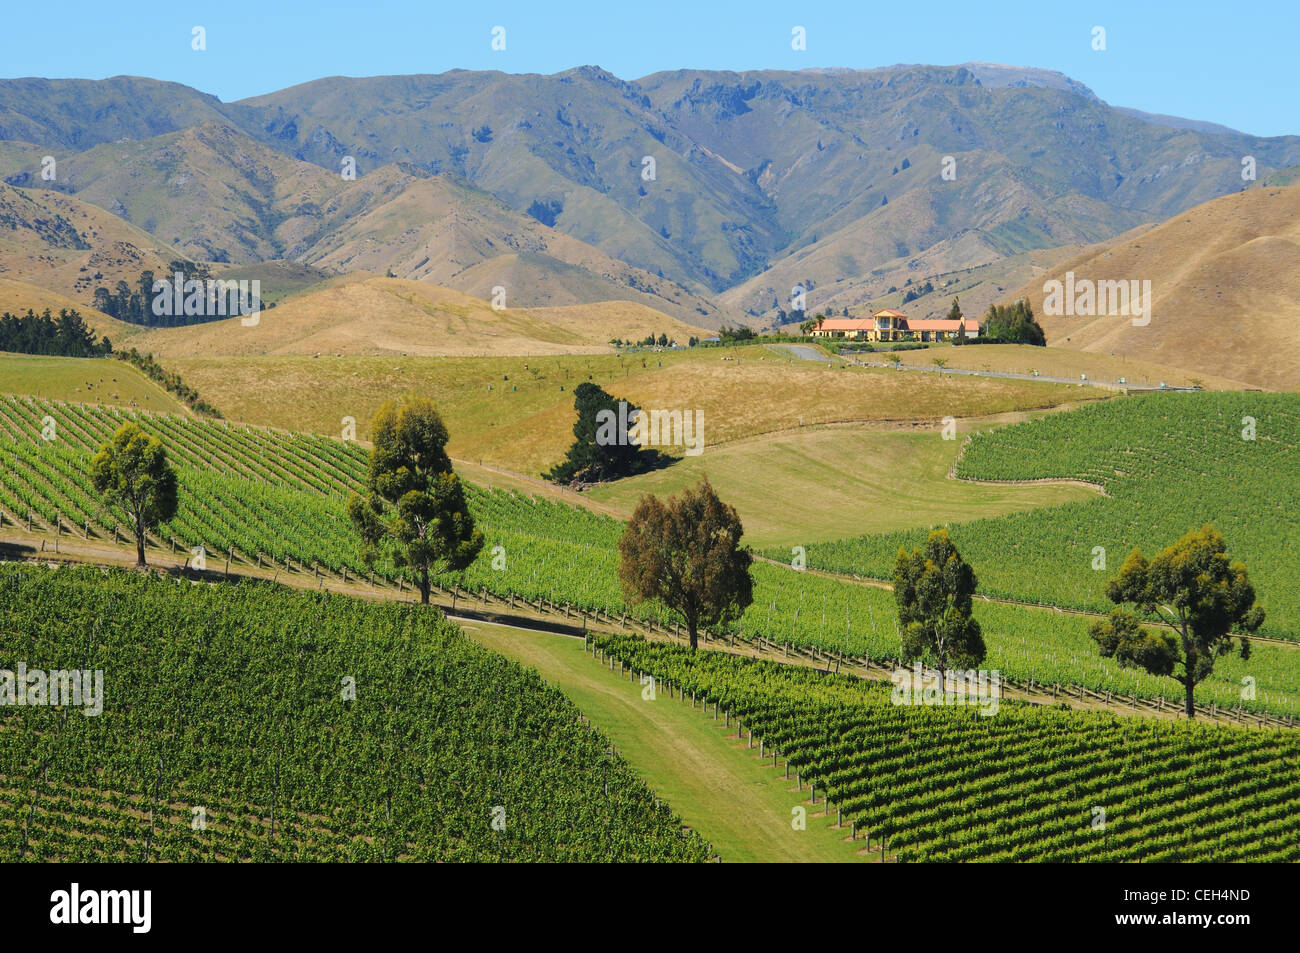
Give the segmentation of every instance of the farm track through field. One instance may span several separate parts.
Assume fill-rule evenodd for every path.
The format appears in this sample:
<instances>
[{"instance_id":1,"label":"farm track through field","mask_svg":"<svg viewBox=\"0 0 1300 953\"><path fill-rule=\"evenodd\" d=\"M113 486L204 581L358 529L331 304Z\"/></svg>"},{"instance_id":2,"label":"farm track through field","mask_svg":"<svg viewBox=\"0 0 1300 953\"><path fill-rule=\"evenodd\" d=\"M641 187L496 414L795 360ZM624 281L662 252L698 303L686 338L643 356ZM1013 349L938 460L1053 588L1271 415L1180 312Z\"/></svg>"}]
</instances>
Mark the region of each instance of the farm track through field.
<instances>
[{"instance_id":1,"label":"farm track through field","mask_svg":"<svg viewBox=\"0 0 1300 953\"><path fill-rule=\"evenodd\" d=\"M496 623L527 630L542 630L575 638L584 631L616 633L630 631L652 640L682 643L684 638L660 627L648 628L642 620L627 619L627 626L595 619L578 612L534 607L521 601L513 605L499 597L463 590L455 595L435 589L429 602L455 621ZM160 547L147 552L151 570L216 584L225 578L271 581L299 589L326 591L374 601L413 601L409 591L344 579L331 573L316 573L303 567L290 572L274 567L236 566L228 573L215 569L199 573L188 567L188 552L172 555ZM38 562L77 563L130 568L135 566L134 549L101 541L65 537L55 540L8 525L0 530L0 557ZM757 643L704 638L704 648L739 656L850 674L873 680L888 680L893 669L888 664L866 663L859 659L814 653L761 640ZM1119 695L1108 701L1064 685L1056 686L1037 683L1033 687L1003 685L1003 697L1042 705L1065 704L1078 709L1105 710L1121 715L1178 720L1183 717L1180 704L1160 710L1122 700ZM1226 709L1213 716L1203 712L1197 721L1241 727L1266 724L1256 712L1236 717ZM887 588L889 584L849 578L844 581ZM1270 717L1270 727L1281 727L1280 720Z\"/></svg>"},{"instance_id":2,"label":"farm track through field","mask_svg":"<svg viewBox=\"0 0 1300 953\"><path fill-rule=\"evenodd\" d=\"M524 631L496 624L468 621L461 624L472 639L532 669L560 688L615 745L618 752L690 827L711 843L724 862L814 862L876 859L848 841L846 829L836 829L833 819L801 793L804 787L784 777L769 748L760 761L758 743L751 745L731 731L736 722L716 719L700 700L699 708L680 691L659 684L651 700L630 670L599 662L589 652L586 642L546 632ZM800 804L806 810L806 830L792 827L792 809Z\"/></svg>"}]
</instances>

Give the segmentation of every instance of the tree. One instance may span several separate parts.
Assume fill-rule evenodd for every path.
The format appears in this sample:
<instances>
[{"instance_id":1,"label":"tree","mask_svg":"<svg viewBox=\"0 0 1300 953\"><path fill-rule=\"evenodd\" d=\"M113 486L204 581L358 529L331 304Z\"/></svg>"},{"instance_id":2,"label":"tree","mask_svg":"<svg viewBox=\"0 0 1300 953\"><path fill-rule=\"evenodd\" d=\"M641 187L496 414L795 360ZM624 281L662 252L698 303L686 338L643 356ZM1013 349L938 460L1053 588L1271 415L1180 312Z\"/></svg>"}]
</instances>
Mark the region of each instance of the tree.
<instances>
[{"instance_id":1,"label":"tree","mask_svg":"<svg viewBox=\"0 0 1300 953\"><path fill-rule=\"evenodd\" d=\"M985 319L981 334L989 340L1007 343L1022 343L1045 347L1045 334L1036 321L1029 303L1023 299L1019 299L1010 306L991 305Z\"/></svg>"},{"instance_id":2,"label":"tree","mask_svg":"<svg viewBox=\"0 0 1300 953\"><path fill-rule=\"evenodd\" d=\"M1250 647L1246 635L1257 631L1264 620L1264 610L1255 604L1255 594L1242 561L1229 562L1223 536L1210 525L1191 531L1148 561L1136 547L1106 589L1107 597L1118 606L1106 620L1094 623L1089 630L1103 657L1114 658L1122 665L1141 668L1153 675L1172 677L1184 687L1186 717L1195 718L1194 686L1212 673L1216 659L1232 651L1234 633L1240 637L1239 649L1242 659L1249 659ZM1177 636L1145 630L1135 614L1122 607L1128 603L1169 623Z\"/></svg>"},{"instance_id":3,"label":"tree","mask_svg":"<svg viewBox=\"0 0 1300 953\"><path fill-rule=\"evenodd\" d=\"M619 401L593 382L582 382L574 390L574 407L578 416L573 428L574 440L564 461L542 475L547 479L562 484L577 480L597 482L619 478L648 468L652 454L633 442L633 429L638 408L625 401Z\"/></svg>"},{"instance_id":4,"label":"tree","mask_svg":"<svg viewBox=\"0 0 1300 953\"><path fill-rule=\"evenodd\" d=\"M959 304L959 297L955 295L945 320L963 322L964 316ZM954 344L960 345L965 344L965 324L962 323L959 328L953 335Z\"/></svg>"},{"instance_id":5,"label":"tree","mask_svg":"<svg viewBox=\"0 0 1300 953\"><path fill-rule=\"evenodd\" d=\"M429 602L431 573L458 572L470 566L483 546L483 537L468 509L462 487L445 449L449 434L431 400L411 397L398 402L388 401L377 411L370 425L373 443L367 481L368 497L352 494L348 507L349 516L363 539L362 558L370 566L381 552L389 552L396 565L409 567L414 571L424 605Z\"/></svg>"},{"instance_id":6,"label":"tree","mask_svg":"<svg viewBox=\"0 0 1300 953\"><path fill-rule=\"evenodd\" d=\"M948 667L973 668L984 660L985 648L980 625L972 616L972 599L978 580L970 566L964 561L944 528L930 532L924 550L914 549L910 554L900 546L893 577L893 585L902 635L902 655L905 660L922 659L935 661L944 685Z\"/></svg>"},{"instance_id":7,"label":"tree","mask_svg":"<svg viewBox=\"0 0 1300 953\"><path fill-rule=\"evenodd\" d=\"M155 280L154 271L146 269L139 274L138 291L142 305L137 317L132 318L143 324L149 324L152 320L152 302L155 294L153 287Z\"/></svg>"},{"instance_id":8,"label":"tree","mask_svg":"<svg viewBox=\"0 0 1300 953\"><path fill-rule=\"evenodd\" d=\"M137 549L137 566L146 567L145 543L148 530L175 516L177 509L177 476L167 460L165 448L157 438L144 433L136 423L125 423L117 430L112 439L101 446L92 461L92 478L95 489L124 510L135 534Z\"/></svg>"},{"instance_id":9,"label":"tree","mask_svg":"<svg viewBox=\"0 0 1300 953\"><path fill-rule=\"evenodd\" d=\"M697 630L736 620L752 601L751 552L739 544L744 529L734 508L720 501L707 479L662 503L655 495L641 498L618 544L621 557L619 574L625 596L632 604L654 599L681 615L687 628L691 650L697 649Z\"/></svg>"}]
</instances>

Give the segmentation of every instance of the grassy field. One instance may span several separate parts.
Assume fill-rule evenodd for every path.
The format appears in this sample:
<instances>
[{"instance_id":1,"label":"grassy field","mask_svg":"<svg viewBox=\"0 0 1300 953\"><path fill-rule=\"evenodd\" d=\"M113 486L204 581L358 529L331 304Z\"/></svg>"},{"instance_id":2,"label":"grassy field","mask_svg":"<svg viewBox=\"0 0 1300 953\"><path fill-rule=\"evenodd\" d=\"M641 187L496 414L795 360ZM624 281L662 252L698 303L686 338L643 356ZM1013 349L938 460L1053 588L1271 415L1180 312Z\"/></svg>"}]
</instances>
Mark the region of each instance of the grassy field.
<instances>
[{"instance_id":1,"label":"grassy field","mask_svg":"<svg viewBox=\"0 0 1300 953\"><path fill-rule=\"evenodd\" d=\"M153 412L187 414L188 410L161 387L128 363L111 359L89 359L50 357L0 353L0 393L12 393L93 405L115 405Z\"/></svg>"},{"instance_id":2,"label":"grassy field","mask_svg":"<svg viewBox=\"0 0 1300 953\"><path fill-rule=\"evenodd\" d=\"M971 370L1032 374L1078 380L1084 374L1090 381L1117 382L1123 377L1130 386L1158 386L1162 381L1171 386L1203 386L1209 389L1239 389L1247 385L1219 376L1190 372L1144 359L1131 358L1123 353L1089 353L1062 347L1037 347L1029 345L999 344L968 347L939 346L926 349L895 352L905 365L933 368L935 358L945 361L947 367ZM879 362L888 358L884 353L862 355L862 360Z\"/></svg>"},{"instance_id":3,"label":"grassy field","mask_svg":"<svg viewBox=\"0 0 1300 953\"><path fill-rule=\"evenodd\" d=\"M879 533L953 521L963 521L1086 499L1096 492L1074 485L993 486L964 483L947 478L961 442L944 440L936 427L926 425L901 429L866 429L856 426L821 427L731 442L696 457L688 457L671 467L586 491L586 496L628 515L643 494L671 494L707 476L721 497L736 507L745 527L745 538L752 546L803 546L860 533Z\"/></svg>"},{"instance_id":4,"label":"grassy field","mask_svg":"<svg viewBox=\"0 0 1300 953\"><path fill-rule=\"evenodd\" d=\"M1098 396L1082 388L1033 382L901 375L893 371L840 367L782 357L763 346L741 348L536 357L306 357L174 358L166 363L231 419L338 436L343 415L356 418L359 438L365 439L370 417L383 401L409 391L428 396L440 406L452 437L448 450L457 457L536 476L561 459L572 440L573 388L589 378L613 394L647 408L700 410L704 415L705 457L718 445L745 437L817 424L848 421L896 424L933 423L948 415L960 417L1049 407Z\"/></svg>"},{"instance_id":5,"label":"grassy field","mask_svg":"<svg viewBox=\"0 0 1300 953\"><path fill-rule=\"evenodd\" d=\"M615 675L584 651L582 639L480 623L465 623L461 626L474 640L538 672L542 678L561 689L616 746L619 753L695 832L711 843L724 861L747 862L799 861L820 862L856 860L855 848L809 806L806 830L793 829L791 809L807 799L807 791L800 795L769 760L762 761L709 714L659 693L655 701L644 700L641 685Z\"/></svg>"}]
</instances>

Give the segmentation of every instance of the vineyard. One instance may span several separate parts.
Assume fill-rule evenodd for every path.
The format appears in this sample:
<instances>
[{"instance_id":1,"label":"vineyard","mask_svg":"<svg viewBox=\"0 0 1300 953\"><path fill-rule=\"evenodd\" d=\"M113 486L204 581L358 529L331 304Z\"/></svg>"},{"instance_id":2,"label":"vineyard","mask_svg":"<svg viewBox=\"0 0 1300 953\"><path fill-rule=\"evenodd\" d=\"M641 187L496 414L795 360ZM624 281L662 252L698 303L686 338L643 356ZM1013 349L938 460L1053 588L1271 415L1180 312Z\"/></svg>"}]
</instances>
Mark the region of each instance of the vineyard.
<instances>
[{"instance_id":1,"label":"vineyard","mask_svg":"<svg viewBox=\"0 0 1300 953\"><path fill-rule=\"evenodd\" d=\"M1287 732L1257 732L1040 708L1003 700L995 717L981 716L976 708L892 705L889 685L714 652L690 653L682 648L629 636L595 637L595 652L670 684L668 693L687 694L721 710L721 720L780 770L778 759L792 780L791 803L804 802L838 822L870 850L900 861L1300 861L1300 736Z\"/></svg>"},{"instance_id":2,"label":"vineyard","mask_svg":"<svg viewBox=\"0 0 1300 953\"><path fill-rule=\"evenodd\" d=\"M367 455L357 444L230 424L142 414L132 418L165 441L179 468L181 491L179 515L159 531L156 546L167 547L173 537L183 551L198 547L248 565L311 567L356 578L369 578L345 510L346 493L363 484ZM445 588L459 586L509 600L544 601L611 618L667 623L671 616L653 605L626 606L619 586L617 541L623 526L615 519L553 501L469 485L466 498L487 542L478 560L462 575L437 580ZM73 405L0 397L0 513L21 524L31 511L35 526L113 539L119 519L99 505L89 481L89 453L125 419L125 414ZM754 601L737 626L738 633L793 646L811 646L880 661L894 658L900 646L891 592L756 561ZM989 651L984 665L1017 680L1082 685L1091 690L1149 699L1173 696L1175 684L1099 657L1084 617L1009 605L976 603ZM1196 689L1199 704L1300 716L1300 650L1257 641L1249 662L1232 655L1219 660L1213 674ZM375 566L374 583L391 586L404 575L389 564ZM971 558L982 583L999 569L996 558ZM57 438L46 442L40 432L46 417L55 422ZM1254 678L1254 698L1243 691L1245 677Z\"/></svg>"},{"instance_id":3,"label":"vineyard","mask_svg":"<svg viewBox=\"0 0 1300 953\"><path fill-rule=\"evenodd\" d=\"M1300 639L1300 577L1296 557L1300 536L1300 395L1255 393L1158 394L1103 402L975 436L964 450L955 472L959 478L977 480L1075 479L1103 486L1108 497L956 525L949 529L957 546L977 570L981 592L1002 597L1082 609L1109 610L1103 589L1135 545L1149 555L1209 521L1226 536L1232 557L1245 561L1268 617L1261 635ZM923 542L923 529L808 546L808 565L833 572L889 579L898 548ZM1098 546L1105 550L1105 569L1100 569ZM789 559L789 553L773 552L774 558Z\"/></svg>"},{"instance_id":4,"label":"vineyard","mask_svg":"<svg viewBox=\"0 0 1300 953\"><path fill-rule=\"evenodd\" d=\"M437 614L399 603L371 604L336 596L301 594L262 582L208 587L107 569L56 570L0 565L0 669L103 671L102 713L96 716L70 707L0 705L0 861L386 860L701 861L709 858L708 846L688 832L560 693L531 672L474 644Z\"/></svg>"}]
</instances>

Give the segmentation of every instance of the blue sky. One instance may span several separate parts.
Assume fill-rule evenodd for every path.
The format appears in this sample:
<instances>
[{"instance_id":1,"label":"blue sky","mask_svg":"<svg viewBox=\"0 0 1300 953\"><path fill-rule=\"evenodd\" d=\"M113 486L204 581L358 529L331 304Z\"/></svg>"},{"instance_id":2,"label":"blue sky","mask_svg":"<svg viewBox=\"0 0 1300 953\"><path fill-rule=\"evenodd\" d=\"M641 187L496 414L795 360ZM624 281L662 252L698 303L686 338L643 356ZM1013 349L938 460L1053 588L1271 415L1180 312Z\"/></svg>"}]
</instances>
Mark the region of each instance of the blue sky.
<instances>
[{"instance_id":1,"label":"blue sky","mask_svg":"<svg viewBox=\"0 0 1300 953\"><path fill-rule=\"evenodd\" d=\"M1266 0L1252 3L1040 0L1033 2L918 0L827 2L612 0L582 3L370 0L355 2L277 3L273 0L183 4L142 0L122 4L63 0L54 7L14 8L5 22L3 76L96 77L131 74L181 82L231 101L330 75L432 73L457 68L547 73L594 63L625 79L681 67L729 69L835 66L866 68L905 63L1000 62L1059 70L1084 83L1112 104L1221 123L1258 135L1300 134L1299 82L1295 69L1300 3ZM807 50L791 49L792 27L806 28ZM206 28L206 51L191 49L192 27ZM505 51L490 48L494 26L505 26ZM1095 26L1105 27L1106 50L1092 49Z\"/></svg>"}]
</instances>

